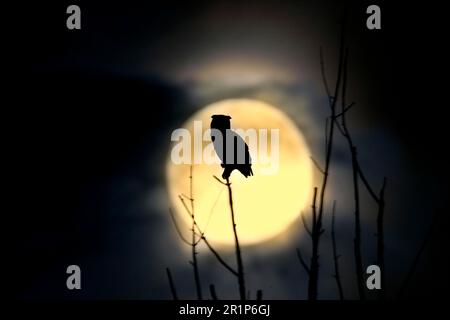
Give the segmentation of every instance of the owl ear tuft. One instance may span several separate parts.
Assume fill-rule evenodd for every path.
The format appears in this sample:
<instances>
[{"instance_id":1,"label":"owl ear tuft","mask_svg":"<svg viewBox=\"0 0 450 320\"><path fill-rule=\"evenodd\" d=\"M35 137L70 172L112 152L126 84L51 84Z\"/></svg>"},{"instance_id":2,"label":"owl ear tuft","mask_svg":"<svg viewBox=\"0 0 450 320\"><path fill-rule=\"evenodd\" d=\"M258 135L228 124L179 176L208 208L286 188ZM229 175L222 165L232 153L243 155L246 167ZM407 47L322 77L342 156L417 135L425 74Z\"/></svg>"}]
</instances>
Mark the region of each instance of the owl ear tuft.
<instances>
[{"instance_id":1,"label":"owl ear tuft","mask_svg":"<svg viewBox=\"0 0 450 320\"><path fill-rule=\"evenodd\" d=\"M229 119L227 120L231 119L231 116L227 115L212 115L211 118L214 119Z\"/></svg>"}]
</instances>

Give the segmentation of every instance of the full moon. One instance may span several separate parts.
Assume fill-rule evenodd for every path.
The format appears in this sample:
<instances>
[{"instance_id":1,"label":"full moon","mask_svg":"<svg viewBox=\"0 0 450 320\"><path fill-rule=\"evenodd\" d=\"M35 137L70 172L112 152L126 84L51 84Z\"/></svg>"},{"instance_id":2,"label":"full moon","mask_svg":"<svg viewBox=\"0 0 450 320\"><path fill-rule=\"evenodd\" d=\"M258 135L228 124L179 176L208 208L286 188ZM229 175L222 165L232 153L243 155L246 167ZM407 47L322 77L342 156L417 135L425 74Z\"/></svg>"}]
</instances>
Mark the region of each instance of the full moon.
<instances>
[{"instance_id":1,"label":"full moon","mask_svg":"<svg viewBox=\"0 0 450 320\"><path fill-rule=\"evenodd\" d=\"M254 175L246 178L237 170L233 171L230 178L237 231L241 245L253 245L267 241L285 232L293 222L297 220L303 209L311 203L313 173L309 149L301 132L289 117L279 109L261 101L246 99L231 99L217 102L207 106L191 116L182 126L194 137L194 121L201 121L203 132L210 128L211 116L215 114L231 115L231 129L255 129L258 133L262 128L267 130L267 148L266 153L274 158L276 153L274 148L278 148L278 159L271 159L274 170L267 172L268 163L262 163L259 156L261 141L254 145L249 145ZM219 164L202 163L192 165L192 179L195 219L206 238L216 245L234 245L234 241L227 187L218 182L213 176L221 177L223 169ZM167 186L171 202L181 229L188 232L191 226L191 218L178 197L182 195L190 196L190 164L174 164L170 152L166 166ZM277 129L279 140L278 146L271 144L271 129ZM211 144L210 138L202 142L204 148Z\"/></svg>"}]
</instances>

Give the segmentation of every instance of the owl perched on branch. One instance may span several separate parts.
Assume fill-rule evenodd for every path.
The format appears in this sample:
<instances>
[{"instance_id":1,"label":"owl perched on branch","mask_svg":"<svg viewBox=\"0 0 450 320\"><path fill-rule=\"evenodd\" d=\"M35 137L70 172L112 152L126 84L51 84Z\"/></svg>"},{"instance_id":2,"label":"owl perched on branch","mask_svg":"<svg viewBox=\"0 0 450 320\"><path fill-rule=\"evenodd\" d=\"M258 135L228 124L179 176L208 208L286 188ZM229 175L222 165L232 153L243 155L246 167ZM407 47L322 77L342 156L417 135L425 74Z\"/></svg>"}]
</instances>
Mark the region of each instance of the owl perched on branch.
<instances>
[{"instance_id":1,"label":"owl perched on branch","mask_svg":"<svg viewBox=\"0 0 450 320\"><path fill-rule=\"evenodd\" d=\"M240 136L230 129L230 121L231 117L227 115L213 115L211 123L211 137L214 147L216 153L222 162L221 166L225 169L222 175L222 179L228 179L235 168L242 173L245 177L252 176L253 172L251 166L251 159L248 147L244 140Z\"/></svg>"}]
</instances>

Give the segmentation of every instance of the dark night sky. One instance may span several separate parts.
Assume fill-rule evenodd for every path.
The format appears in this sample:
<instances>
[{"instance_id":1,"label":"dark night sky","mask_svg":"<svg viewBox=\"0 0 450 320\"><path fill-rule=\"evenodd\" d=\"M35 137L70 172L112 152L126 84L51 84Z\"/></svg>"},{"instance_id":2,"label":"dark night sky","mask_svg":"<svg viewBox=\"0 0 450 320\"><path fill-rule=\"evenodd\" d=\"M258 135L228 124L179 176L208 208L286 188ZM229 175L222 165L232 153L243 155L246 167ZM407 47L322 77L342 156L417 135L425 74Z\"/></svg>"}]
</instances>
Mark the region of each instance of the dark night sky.
<instances>
[{"instance_id":1,"label":"dark night sky","mask_svg":"<svg viewBox=\"0 0 450 320\"><path fill-rule=\"evenodd\" d=\"M182 298L195 298L188 252L178 240L168 217L164 165L170 145L170 132L200 107L218 100L238 96L262 99L281 107L304 132L313 153L320 160L326 100L321 83L318 49L323 46L331 79L334 74L342 5L328 1L290 2L267 1L174 3L96 3L78 1L82 11L82 31L67 31L65 9L70 3L36 4L23 14L24 24L10 24L20 36L13 39L14 70L11 106L8 115L13 128L7 136L14 153L13 192L14 231L10 238L14 253L16 296L22 298L91 298L170 299L170 294L165 275L166 265L172 269ZM349 3L348 44L350 48L349 95L357 104L349 119L369 178L378 188L384 174L388 177L386 224L386 258L389 296L394 296L427 230L433 211L441 212L439 223L414 276L408 296L430 298L442 296L448 286L448 251L443 248L448 239L445 222L447 185L442 173L447 162L443 153L447 147L439 141L443 135L444 106L437 101L434 68L427 57L441 40L430 25L426 28L408 28L409 18L417 15L416 8L379 3L382 9L382 30L371 32L365 28L365 3ZM298 235L280 248L258 246L244 249L252 295L260 286L268 299L305 299L307 277L294 255L298 245L308 255L310 246L307 237ZM335 156L335 180L331 179L330 193L343 200L337 214L343 216L338 226L345 294L350 298L356 298L352 256L353 222L351 214L351 189L348 152L344 141L337 141ZM221 297L232 298L237 295L236 284L203 247L199 257L205 292L208 284L214 282ZM320 298L337 299L331 267L330 240L327 233L323 241ZM363 205L364 263L371 264L375 258L375 209L369 205ZM83 291L70 293L65 287L65 267L70 264L80 264L83 274ZM423 15L432 16L435 9L422 8ZM369 203L367 194L363 194L363 202ZM233 253L224 253L231 260ZM300 99L304 108L298 109ZM349 190L341 187L343 181Z\"/></svg>"}]
</instances>

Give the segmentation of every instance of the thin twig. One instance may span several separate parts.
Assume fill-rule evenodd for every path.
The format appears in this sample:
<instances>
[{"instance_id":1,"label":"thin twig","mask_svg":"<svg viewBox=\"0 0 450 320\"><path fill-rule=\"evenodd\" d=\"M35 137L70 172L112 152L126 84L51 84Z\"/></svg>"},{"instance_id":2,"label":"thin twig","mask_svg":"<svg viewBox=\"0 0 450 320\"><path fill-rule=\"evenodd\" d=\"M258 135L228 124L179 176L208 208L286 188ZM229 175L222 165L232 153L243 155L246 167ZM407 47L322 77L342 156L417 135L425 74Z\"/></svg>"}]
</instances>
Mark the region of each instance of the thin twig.
<instances>
[{"instance_id":1,"label":"thin twig","mask_svg":"<svg viewBox=\"0 0 450 320\"><path fill-rule=\"evenodd\" d=\"M378 207L377 222L377 263L381 271L381 288L382 289L378 290L379 295L378 296L381 301L385 298L386 286L385 268L384 249L385 245L384 244L384 209L385 205L384 196L387 180L385 176L379 195Z\"/></svg>"},{"instance_id":2,"label":"thin twig","mask_svg":"<svg viewBox=\"0 0 450 320\"><path fill-rule=\"evenodd\" d=\"M336 281L338 289L339 295L340 300L344 300L344 298L341 280L340 276L338 258L339 260L340 256L337 252L336 238L335 235L335 217L336 205L336 201L333 202L332 217L331 233L332 241L333 255L335 272L334 277Z\"/></svg>"},{"instance_id":3,"label":"thin twig","mask_svg":"<svg viewBox=\"0 0 450 320\"><path fill-rule=\"evenodd\" d=\"M215 288L216 287L212 284L211 283L209 287L212 300L219 300L216 293Z\"/></svg>"},{"instance_id":4,"label":"thin twig","mask_svg":"<svg viewBox=\"0 0 450 320\"><path fill-rule=\"evenodd\" d=\"M227 183L225 183L218 178L217 176L213 175L214 178L220 183L226 186L227 186Z\"/></svg>"},{"instance_id":5,"label":"thin twig","mask_svg":"<svg viewBox=\"0 0 450 320\"><path fill-rule=\"evenodd\" d=\"M205 234L207 230L211 219L214 212L214 210L217 204L224 189L222 188L219 192L215 200L208 216L208 218L204 228L205 228L204 230Z\"/></svg>"},{"instance_id":6,"label":"thin twig","mask_svg":"<svg viewBox=\"0 0 450 320\"><path fill-rule=\"evenodd\" d=\"M197 231L196 235L197 234L207 246L208 248L222 265L234 275L236 276L238 275L237 271L230 267L220 255L209 242L205 236L205 233L203 232L198 224L194 218L193 222Z\"/></svg>"},{"instance_id":7,"label":"thin twig","mask_svg":"<svg viewBox=\"0 0 450 320\"><path fill-rule=\"evenodd\" d=\"M437 222L437 214L438 213L434 212L430 226L420 247L413 261L405 279L402 285L398 295L398 298L402 298L413 276L422 255L428 243L431 238Z\"/></svg>"},{"instance_id":8,"label":"thin twig","mask_svg":"<svg viewBox=\"0 0 450 320\"><path fill-rule=\"evenodd\" d=\"M180 194L179 198L184 207L186 211L192 219L192 213L185 202L185 201L181 195Z\"/></svg>"},{"instance_id":9,"label":"thin twig","mask_svg":"<svg viewBox=\"0 0 450 320\"><path fill-rule=\"evenodd\" d=\"M194 277L196 286L197 298L198 300L202 300L202 291L199 273L197 259L197 254L196 247L198 243L196 239L195 224L195 211L194 207L193 188L193 167L191 164L190 169L190 174L189 178L190 182L190 201L191 205L192 223L192 229L191 227L192 235L192 264L194 272Z\"/></svg>"},{"instance_id":10,"label":"thin twig","mask_svg":"<svg viewBox=\"0 0 450 320\"><path fill-rule=\"evenodd\" d=\"M365 288L362 257L361 242L360 204L359 187L357 149L353 142L346 123L346 112L345 114L346 103L347 70L348 54L348 49L346 49L344 60L343 79L341 105L342 114L341 121L342 126L350 151L351 155L354 201L355 205L354 209L355 223L354 250L357 284L359 296L361 300L365 300Z\"/></svg>"},{"instance_id":11,"label":"thin twig","mask_svg":"<svg viewBox=\"0 0 450 320\"><path fill-rule=\"evenodd\" d=\"M366 178L364 173L359 163L358 164L358 174L367 190L375 202L377 203L379 202L379 198L378 197L374 191L370 184Z\"/></svg>"},{"instance_id":12,"label":"thin twig","mask_svg":"<svg viewBox=\"0 0 450 320\"><path fill-rule=\"evenodd\" d=\"M312 236L312 233L310 229L307 224L304 214L302 212L301 217L301 218L304 228L310 237Z\"/></svg>"},{"instance_id":13,"label":"thin twig","mask_svg":"<svg viewBox=\"0 0 450 320\"><path fill-rule=\"evenodd\" d=\"M175 218L171 208L169 208L169 212L173 223L177 232L177 233L182 241L188 245L191 245L191 243L187 240L186 239L181 232Z\"/></svg>"},{"instance_id":14,"label":"thin twig","mask_svg":"<svg viewBox=\"0 0 450 320\"><path fill-rule=\"evenodd\" d=\"M191 198L183 193L182 193L179 195L185 198L185 199L190 201L191 199Z\"/></svg>"},{"instance_id":15,"label":"thin twig","mask_svg":"<svg viewBox=\"0 0 450 320\"><path fill-rule=\"evenodd\" d=\"M235 247L237 264L238 276L238 281L240 296L241 300L246 300L245 289L245 283L244 270L241 253L238 236L236 227L235 216L234 212L233 201L231 185L228 178L226 180L226 185L228 189L229 198L229 202L233 229L235 241Z\"/></svg>"},{"instance_id":16,"label":"thin twig","mask_svg":"<svg viewBox=\"0 0 450 320\"><path fill-rule=\"evenodd\" d=\"M315 229L317 221L316 205L317 191L317 187L314 188L314 189L312 205L313 218L312 229L314 233Z\"/></svg>"},{"instance_id":17,"label":"thin twig","mask_svg":"<svg viewBox=\"0 0 450 320\"><path fill-rule=\"evenodd\" d=\"M340 131L341 135L345 137L346 133L345 135L344 129L343 131L341 124L340 126L339 122L336 121L335 124L339 131Z\"/></svg>"},{"instance_id":18,"label":"thin twig","mask_svg":"<svg viewBox=\"0 0 450 320\"><path fill-rule=\"evenodd\" d=\"M178 300L178 296L177 294L175 285L173 281L171 273L169 268L166 268L166 271L170 287L173 299L174 300Z\"/></svg>"},{"instance_id":19,"label":"thin twig","mask_svg":"<svg viewBox=\"0 0 450 320\"><path fill-rule=\"evenodd\" d=\"M171 210L169 210L173 222L176 230L183 242L184 242L192 247L192 261L189 261L194 268L194 274L197 291L197 296L200 301L202 298L202 296L197 262L196 257L197 254L196 249L197 244L201 241L203 241L211 252L216 258L230 273L239 278L240 277L239 272L233 269L220 255L214 248L207 239L205 235L204 231L202 231L195 218L194 211L193 184L192 166L191 165L190 176L190 195L189 197L184 194L179 195L180 202L181 202L186 212L192 220L192 242L187 241L185 237L182 234L179 228L175 218ZM227 186L230 188L231 183L224 183L214 176L214 178L222 184ZM188 206L184 199L190 201L190 209ZM195 239L197 235L198 239ZM213 213L211 211L210 215Z\"/></svg>"},{"instance_id":20,"label":"thin twig","mask_svg":"<svg viewBox=\"0 0 450 320\"><path fill-rule=\"evenodd\" d=\"M307 264L304 260L301 254L301 252L299 248L297 248L296 251L297 252L297 256L301 264L309 276L310 273L310 270Z\"/></svg>"},{"instance_id":21,"label":"thin twig","mask_svg":"<svg viewBox=\"0 0 450 320\"><path fill-rule=\"evenodd\" d=\"M325 195L328 179L332 153L333 145L334 130L336 121L336 106L338 99L341 82L343 66L344 48L344 31L345 25L343 22L342 26L340 42L340 50L337 76L334 90L334 94L331 98L326 78L324 62L322 50L320 49L321 71L325 89L329 98L330 110L331 115L326 137L325 165L323 169L323 176L321 188L320 188L318 213L316 215L315 200L315 196L314 194L313 209L312 247L312 252L309 270L308 297L311 300L317 300L318 292L319 266L319 252L320 236L323 234L322 223L324 209Z\"/></svg>"},{"instance_id":22,"label":"thin twig","mask_svg":"<svg viewBox=\"0 0 450 320\"><path fill-rule=\"evenodd\" d=\"M326 117L325 126L325 148L324 150L326 155L328 143L329 125L329 117ZM324 170L322 169L320 170L322 174L324 174Z\"/></svg>"},{"instance_id":23,"label":"thin twig","mask_svg":"<svg viewBox=\"0 0 450 320\"><path fill-rule=\"evenodd\" d=\"M332 98L330 92L329 86L328 85L326 76L324 62L323 49L321 46L319 50L320 59L321 73L324 86L329 102L331 102L330 99Z\"/></svg>"},{"instance_id":24,"label":"thin twig","mask_svg":"<svg viewBox=\"0 0 450 320\"><path fill-rule=\"evenodd\" d=\"M257 301L261 301L263 298L263 292L260 288L258 291L257 289L257 295L256 299Z\"/></svg>"},{"instance_id":25,"label":"thin twig","mask_svg":"<svg viewBox=\"0 0 450 320\"><path fill-rule=\"evenodd\" d=\"M345 107L341 112L336 115L336 118L340 118L338 117L342 116L350 109L355 105L355 102L352 102L349 106Z\"/></svg>"},{"instance_id":26,"label":"thin twig","mask_svg":"<svg viewBox=\"0 0 450 320\"><path fill-rule=\"evenodd\" d=\"M214 249L205 236L201 236L203 241L221 264L229 271L230 271L233 275L238 276L238 272L235 270L225 262L218 252Z\"/></svg>"},{"instance_id":27,"label":"thin twig","mask_svg":"<svg viewBox=\"0 0 450 320\"><path fill-rule=\"evenodd\" d=\"M316 167L320 173L325 174L324 170L323 170L315 159L311 156L310 155L310 159L311 159L313 163Z\"/></svg>"}]
</instances>

